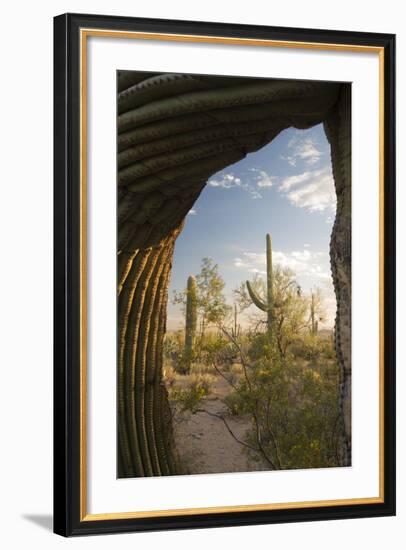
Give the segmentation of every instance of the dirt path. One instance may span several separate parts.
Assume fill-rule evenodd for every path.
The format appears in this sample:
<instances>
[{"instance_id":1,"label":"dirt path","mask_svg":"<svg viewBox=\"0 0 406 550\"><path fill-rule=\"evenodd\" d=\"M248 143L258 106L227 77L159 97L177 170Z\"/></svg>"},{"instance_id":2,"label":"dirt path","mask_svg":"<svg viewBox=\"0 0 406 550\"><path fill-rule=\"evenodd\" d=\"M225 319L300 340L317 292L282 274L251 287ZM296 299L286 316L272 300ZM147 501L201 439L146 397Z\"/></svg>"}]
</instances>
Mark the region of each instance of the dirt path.
<instances>
[{"instance_id":1,"label":"dirt path","mask_svg":"<svg viewBox=\"0 0 406 550\"><path fill-rule=\"evenodd\" d=\"M264 470L263 466L249 459L243 446L232 437L221 419L213 417L204 412L199 412L182 419L176 423L175 434L178 452L182 463L189 474L238 472ZM201 408L213 414L219 414L226 417L227 422L237 438L244 439L245 433L250 426L249 420L229 415L221 399L230 391L227 383L222 379L218 377L209 396L202 401Z\"/></svg>"}]
</instances>

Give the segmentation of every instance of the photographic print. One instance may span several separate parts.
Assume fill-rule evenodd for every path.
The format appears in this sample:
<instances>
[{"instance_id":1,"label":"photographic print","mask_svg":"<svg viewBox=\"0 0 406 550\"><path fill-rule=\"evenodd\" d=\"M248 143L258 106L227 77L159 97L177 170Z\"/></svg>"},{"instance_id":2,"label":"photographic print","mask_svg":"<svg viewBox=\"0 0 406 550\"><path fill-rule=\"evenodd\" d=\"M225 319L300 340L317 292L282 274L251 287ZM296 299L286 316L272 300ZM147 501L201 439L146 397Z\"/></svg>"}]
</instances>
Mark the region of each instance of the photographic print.
<instances>
[{"instance_id":1,"label":"photographic print","mask_svg":"<svg viewBox=\"0 0 406 550\"><path fill-rule=\"evenodd\" d=\"M54 19L54 156L54 269L54 531L62 536L387 516L395 513L395 36L386 34L71 14L63 14Z\"/></svg>"},{"instance_id":2,"label":"photographic print","mask_svg":"<svg viewBox=\"0 0 406 550\"><path fill-rule=\"evenodd\" d=\"M127 71L117 71L117 476L121 478L346 467L351 465L351 83Z\"/></svg>"}]
</instances>

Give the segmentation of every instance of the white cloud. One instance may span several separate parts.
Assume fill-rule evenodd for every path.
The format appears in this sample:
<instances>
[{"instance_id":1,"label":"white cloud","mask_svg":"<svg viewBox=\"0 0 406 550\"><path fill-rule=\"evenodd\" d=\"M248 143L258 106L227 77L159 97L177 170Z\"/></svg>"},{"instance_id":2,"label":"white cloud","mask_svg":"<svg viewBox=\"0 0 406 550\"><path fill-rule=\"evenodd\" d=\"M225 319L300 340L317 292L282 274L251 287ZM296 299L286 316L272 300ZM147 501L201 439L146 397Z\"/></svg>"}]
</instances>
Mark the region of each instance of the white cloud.
<instances>
[{"instance_id":1,"label":"white cloud","mask_svg":"<svg viewBox=\"0 0 406 550\"><path fill-rule=\"evenodd\" d=\"M300 174L284 178L278 190L285 195L291 204L301 208L305 208L311 212L320 211L326 211L335 212L336 204L336 197L333 177L331 171L329 166L319 170L306 171Z\"/></svg>"},{"instance_id":2,"label":"white cloud","mask_svg":"<svg viewBox=\"0 0 406 550\"><path fill-rule=\"evenodd\" d=\"M285 157L281 156L283 160L287 160L291 166L296 166L298 160L303 162L308 165L313 165L317 163L320 159L323 154L317 147L313 139L309 138L304 138L295 136L288 142L288 149L291 150L291 154Z\"/></svg>"},{"instance_id":3,"label":"white cloud","mask_svg":"<svg viewBox=\"0 0 406 550\"><path fill-rule=\"evenodd\" d=\"M262 197L262 196L259 192L254 189L248 184L245 186L243 186L244 190L245 190L250 194L252 199L261 199Z\"/></svg>"},{"instance_id":4,"label":"white cloud","mask_svg":"<svg viewBox=\"0 0 406 550\"><path fill-rule=\"evenodd\" d=\"M263 197L256 188L252 184L244 182L240 178L235 176L231 173L225 173L227 174L220 175L214 178L209 178L208 185L212 187L217 187L227 189L239 188L249 193L252 199L259 199Z\"/></svg>"},{"instance_id":5,"label":"white cloud","mask_svg":"<svg viewBox=\"0 0 406 550\"><path fill-rule=\"evenodd\" d=\"M311 178L312 174L316 174L320 171L307 171L300 174L295 175L284 178L279 188L280 191L289 191L293 187L305 182L307 182Z\"/></svg>"},{"instance_id":6,"label":"white cloud","mask_svg":"<svg viewBox=\"0 0 406 550\"><path fill-rule=\"evenodd\" d=\"M282 267L291 269L296 275L300 279L308 283L317 284L324 280L331 280L329 268L329 260L323 252L312 252L305 248L302 250L298 250L289 252L277 251L273 251L272 255L273 263ZM266 274L266 254L262 252L244 252L241 256L234 259L234 267L245 269L248 273Z\"/></svg>"},{"instance_id":7,"label":"white cloud","mask_svg":"<svg viewBox=\"0 0 406 550\"><path fill-rule=\"evenodd\" d=\"M278 178L275 176L270 176L265 170L261 170L256 168L250 168L250 171L255 173L254 179L255 179L257 187L264 188L269 188L273 186L277 180Z\"/></svg>"},{"instance_id":8,"label":"white cloud","mask_svg":"<svg viewBox=\"0 0 406 550\"><path fill-rule=\"evenodd\" d=\"M188 215L197 215L197 210L194 208L193 208L189 210Z\"/></svg>"},{"instance_id":9,"label":"white cloud","mask_svg":"<svg viewBox=\"0 0 406 550\"><path fill-rule=\"evenodd\" d=\"M248 193L254 199L261 199L262 197L260 190L272 187L278 179L276 176L270 176L266 171L255 168L249 168L249 171L255 173L247 179L235 176L233 173L220 174L208 180L208 186L226 189L238 188Z\"/></svg>"},{"instance_id":10,"label":"white cloud","mask_svg":"<svg viewBox=\"0 0 406 550\"><path fill-rule=\"evenodd\" d=\"M236 178L233 174L229 173L230 174L225 174L220 177L221 178L214 179L210 179L208 183L210 186L215 187L221 187L227 189L229 189L235 187L240 187L241 185L241 179L237 177Z\"/></svg>"}]
</instances>

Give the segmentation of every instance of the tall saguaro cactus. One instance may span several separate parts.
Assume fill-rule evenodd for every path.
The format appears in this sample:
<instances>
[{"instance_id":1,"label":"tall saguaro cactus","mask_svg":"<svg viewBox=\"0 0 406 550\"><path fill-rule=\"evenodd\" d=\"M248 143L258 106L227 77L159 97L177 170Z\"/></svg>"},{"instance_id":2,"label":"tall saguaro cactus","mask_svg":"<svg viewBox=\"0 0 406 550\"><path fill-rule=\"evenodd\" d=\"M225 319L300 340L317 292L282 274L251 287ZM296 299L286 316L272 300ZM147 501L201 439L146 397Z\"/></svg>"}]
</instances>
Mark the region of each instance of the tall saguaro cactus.
<instances>
[{"instance_id":1,"label":"tall saguaro cactus","mask_svg":"<svg viewBox=\"0 0 406 550\"><path fill-rule=\"evenodd\" d=\"M249 295L252 301L258 308L267 313L267 325L269 337L272 333L273 313L274 308L273 289L273 278L272 255L272 244L271 237L268 233L266 236L266 249L267 271L267 282L266 299L262 300L252 286L249 281L246 282Z\"/></svg>"},{"instance_id":2,"label":"tall saguaro cactus","mask_svg":"<svg viewBox=\"0 0 406 550\"><path fill-rule=\"evenodd\" d=\"M197 321L197 299L196 280L194 276L189 276L187 284L186 311L185 340L185 364L184 368L185 372L189 372L191 366Z\"/></svg>"}]
</instances>

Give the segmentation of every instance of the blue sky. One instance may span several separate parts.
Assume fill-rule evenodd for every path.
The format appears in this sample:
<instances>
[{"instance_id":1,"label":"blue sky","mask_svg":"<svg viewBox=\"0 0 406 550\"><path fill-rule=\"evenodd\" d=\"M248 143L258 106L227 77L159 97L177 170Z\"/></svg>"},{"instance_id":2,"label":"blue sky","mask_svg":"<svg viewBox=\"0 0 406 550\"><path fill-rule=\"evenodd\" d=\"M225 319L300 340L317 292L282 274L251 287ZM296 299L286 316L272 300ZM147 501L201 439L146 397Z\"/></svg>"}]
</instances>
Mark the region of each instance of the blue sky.
<instances>
[{"instance_id":1,"label":"blue sky","mask_svg":"<svg viewBox=\"0 0 406 550\"><path fill-rule=\"evenodd\" d=\"M286 129L267 146L212 176L187 217L185 227L177 240L169 293L169 303L174 289L182 291L190 274L198 274L202 257L211 257L217 264L226 284L225 295L232 305L232 290L243 281L257 273L262 276L266 268L265 253L265 235L269 232L272 236L274 262L292 268L305 292L318 286L323 293L327 315L326 326L332 326L335 309L335 301L329 263L329 241L335 214L335 193L331 169L330 150L322 125L306 130ZM168 331L183 327L183 319L179 306L168 305Z\"/></svg>"}]
</instances>

